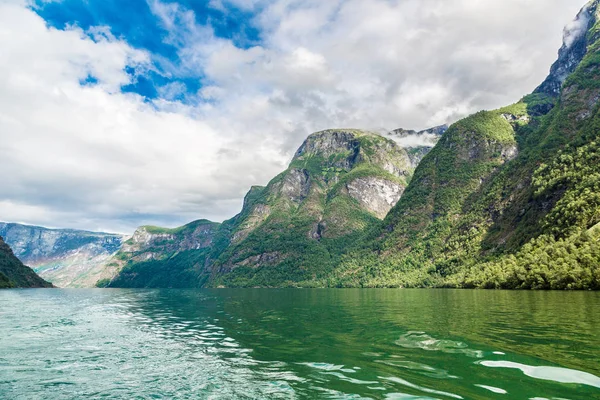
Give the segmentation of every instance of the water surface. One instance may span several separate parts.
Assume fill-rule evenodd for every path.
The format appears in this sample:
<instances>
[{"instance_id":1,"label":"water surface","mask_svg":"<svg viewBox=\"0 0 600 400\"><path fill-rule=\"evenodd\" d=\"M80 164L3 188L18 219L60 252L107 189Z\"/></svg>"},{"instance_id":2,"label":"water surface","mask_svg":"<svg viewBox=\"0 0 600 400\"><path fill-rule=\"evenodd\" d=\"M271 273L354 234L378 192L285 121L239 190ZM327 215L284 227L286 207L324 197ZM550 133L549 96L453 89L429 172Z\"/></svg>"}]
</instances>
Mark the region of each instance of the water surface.
<instances>
[{"instance_id":1,"label":"water surface","mask_svg":"<svg viewBox=\"0 0 600 400\"><path fill-rule=\"evenodd\" d=\"M233 399L237 398L278 399L330 398L335 399L600 399L600 293L526 292L427 290L92 290L37 289L0 291L0 399L155 399L166 398Z\"/></svg>"}]
</instances>

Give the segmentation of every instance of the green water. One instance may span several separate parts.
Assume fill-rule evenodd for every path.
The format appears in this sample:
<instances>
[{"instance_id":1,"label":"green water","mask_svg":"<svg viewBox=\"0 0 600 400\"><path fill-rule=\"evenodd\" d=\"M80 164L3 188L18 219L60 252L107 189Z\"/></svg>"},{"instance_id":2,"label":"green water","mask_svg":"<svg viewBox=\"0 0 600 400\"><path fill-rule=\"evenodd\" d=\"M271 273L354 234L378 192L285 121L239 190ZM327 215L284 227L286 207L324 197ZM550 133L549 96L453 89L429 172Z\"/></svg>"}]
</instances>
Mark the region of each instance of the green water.
<instances>
[{"instance_id":1,"label":"green water","mask_svg":"<svg viewBox=\"0 0 600 400\"><path fill-rule=\"evenodd\" d=\"M0 399L149 399L164 398L233 399L237 398L292 399L297 398L456 399L600 399L600 293L456 291L441 290L77 290L44 289L0 291Z\"/></svg>"}]
</instances>

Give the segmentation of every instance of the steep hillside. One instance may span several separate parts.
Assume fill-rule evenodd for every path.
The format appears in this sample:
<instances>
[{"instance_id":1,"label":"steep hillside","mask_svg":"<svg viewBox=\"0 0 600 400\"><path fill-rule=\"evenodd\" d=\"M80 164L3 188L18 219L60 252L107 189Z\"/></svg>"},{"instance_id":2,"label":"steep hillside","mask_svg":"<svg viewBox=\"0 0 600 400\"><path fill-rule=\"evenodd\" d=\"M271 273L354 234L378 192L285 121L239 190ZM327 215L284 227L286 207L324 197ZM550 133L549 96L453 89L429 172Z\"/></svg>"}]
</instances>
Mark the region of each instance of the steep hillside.
<instances>
[{"instance_id":1,"label":"steep hillside","mask_svg":"<svg viewBox=\"0 0 600 400\"><path fill-rule=\"evenodd\" d=\"M578 16L578 20L587 30L566 32L565 42L547 80L532 94L513 106L493 112L480 112L453 125L418 167L414 178L401 201L390 213L383 226L362 249L353 251L330 278L329 284L347 286L468 286L519 288L600 288L600 251L596 226L600 221L600 187L597 142L600 131L598 108L600 96L600 53L598 14L598 1L592 1Z\"/></svg>"},{"instance_id":2,"label":"steep hillside","mask_svg":"<svg viewBox=\"0 0 600 400\"><path fill-rule=\"evenodd\" d=\"M91 287L100 279L112 277L116 273L115 269L107 265L109 259L118 251L125 237L121 235L73 230L47 229L47 228L8 223L0 223L0 234L13 249L16 256L24 263L31 266L38 274L59 287Z\"/></svg>"},{"instance_id":3,"label":"steep hillside","mask_svg":"<svg viewBox=\"0 0 600 400\"><path fill-rule=\"evenodd\" d=\"M202 276L210 255L218 246L221 228L220 224L204 220L199 220L179 228L171 229L147 226L138 228L132 237L124 243L121 249L111 260L109 264L121 272L113 279L105 279L98 282L97 286L126 287L200 287L203 283Z\"/></svg>"},{"instance_id":4,"label":"steep hillside","mask_svg":"<svg viewBox=\"0 0 600 400\"><path fill-rule=\"evenodd\" d=\"M328 130L311 135L296 153L288 169L264 187L253 187L246 197L241 214L210 229L202 245L192 249L188 236L158 230L131 251L122 251L118 257L126 265L110 286L159 287L229 286L234 287L330 286L347 287L469 287L547 289L600 289L600 45L599 0L593 0L581 10L572 29L566 29L564 43L547 79L531 94L510 106L493 111L481 111L451 125L419 133L400 129L390 133L388 138L357 130ZM137 235L146 239L148 232Z\"/></svg>"},{"instance_id":5,"label":"steep hillside","mask_svg":"<svg viewBox=\"0 0 600 400\"><path fill-rule=\"evenodd\" d=\"M275 178L264 188L255 188L247 195L243 211L233 222L231 244L211 269L211 283L229 286L265 286L313 284L331 269L344 249L364 234L365 230L384 218L401 197L413 172L407 152L390 140L368 132L353 130L330 130L311 135L300 147L287 170Z\"/></svg>"},{"instance_id":6,"label":"steep hillside","mask_svg":"<svg viewBox=\"0 0 600 400\"><path fill-rule=\"evenodd\" d=\"M52 287L52 284L43 280L30 268L24 265L16 258L11 249L0 236L0 288L47 288Z\"/></svg>"},{"instance_id":7,"label":"steep hillside","mask_svg":"<svg viewBox=\"0 0 600 400\"><path fill-rule=\"evenodd\" d=\"M195 287L204 285L213 286L268 286L313 285L336 265L343 250L383 219L400 198L413 173L409 154L393 141L372 133L355 130L328 130L311 135L302 145L295 155L288 169L275 178L265 187L253 187L246 196L241 213L220 225L203 220L175 230L166 230L159 228L140 228L115 257L115 263L123 266L121 273L110 282L103 281L98 284L114 287Z\"/></svg>"}]
</instances>

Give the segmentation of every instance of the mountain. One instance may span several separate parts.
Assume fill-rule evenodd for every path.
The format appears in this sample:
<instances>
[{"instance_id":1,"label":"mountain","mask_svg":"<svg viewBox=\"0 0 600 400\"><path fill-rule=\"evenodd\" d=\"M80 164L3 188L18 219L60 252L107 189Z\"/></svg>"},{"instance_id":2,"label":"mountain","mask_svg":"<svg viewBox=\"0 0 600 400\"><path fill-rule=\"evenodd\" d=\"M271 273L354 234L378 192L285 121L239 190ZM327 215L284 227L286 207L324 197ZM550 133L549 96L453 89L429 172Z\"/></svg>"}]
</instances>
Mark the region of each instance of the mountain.
<instances>
[{"instance_id":1,"label":"mountain","mask_svg":"<svg viewBox=\"0 0 600 400\"><path fill-rule=\"evenodd\" d=\"M480 112L452 125L435 147L421 162L405 194L377 231L357 249L350 253L330 277L330 283L341 286L434 286L545 289L600 289L600 141L600 31L598 0L589 3L578 15L574 29L566 31L564 44L549 76L540 87L513 106L490 112Z\"/></svg>"},{"instance_id":2,"label":"mountain","mask_svg":"<svg viewBox=\"0 0 600 400\"><path fill-rule=\"evenodd\" d=\"M8 223L0 223L0 234L13 249L16 256L24 263L31 266L38 274L58 287L92 287L99 279L110 278L117 272L116 265L109 262L111 258L119 249L125 237L121 235L73 230L62 230Z\"/></svg>"},{"instance_id":3,"label":"mountain","mask_svg":"<svg viewBox=\"0 0 600 400\"><path fill-rule=\"evenodd\" d=\"M208 256L218 250L219 238L224 235L220 224L204 220L199 220L179 228L171 229L148 226L138 228L132 237L124 242L118 253L112 258L111 263L117 266L119 274L112 279L105 279L98 282L96 286L127 287L164 287L181 288L198 287L202 286L201 276L205 270L205 266L208 262Z\"/></svg>"},{"instance_id":4,"label":"mountain","mask_svg":"<svg viewBox=\"0 0 600 400\"><path fill-rule=\"evenodd\" d=\"M393 141L369 132L354 130L329 130L310 135L296 153L288 169L274 179L264 188L254 188L247 196L242 212L232 224L230 245L211 268L211 284L229 286L245 286L312 285L332 268L345 248L363 235L366 230L384 218L401 197L413 173L408 153Z\"/></svg>"},{"instance_id":5,"label":"mountain","mask_svg":"<svg viewBox=\"0 0 600 400\"><path fill-rule=\"evenodd\" d=\"M253 187L246 196L241 213L220 225L203 220L172 231L156 228L142 228L127 242L117 256L124 264L121 273L109 283L111 287L151 287L155 286L184 287L208 285L245 286L314 285L315 280L323 277L336 265L342 252L385 216L401 197L413 173L409 154L393 141L373 133L357 130L338 129L319 132L309 136L296 153L288 169L276 177L265 187Z\"/></svg>"},{"instance_id":6,"label":"mountain","mask_svg":"<svg viewBox=\"0 0 600 400\"><path fill-rule=\"evenodd\" d=\"M0 288L48 288L53 286L50 283L45 281L37 275L35 273L32 269L26 266L16 258L11 249L4 241L2 237L0 237Z\"/></svg>"}]
</instances>

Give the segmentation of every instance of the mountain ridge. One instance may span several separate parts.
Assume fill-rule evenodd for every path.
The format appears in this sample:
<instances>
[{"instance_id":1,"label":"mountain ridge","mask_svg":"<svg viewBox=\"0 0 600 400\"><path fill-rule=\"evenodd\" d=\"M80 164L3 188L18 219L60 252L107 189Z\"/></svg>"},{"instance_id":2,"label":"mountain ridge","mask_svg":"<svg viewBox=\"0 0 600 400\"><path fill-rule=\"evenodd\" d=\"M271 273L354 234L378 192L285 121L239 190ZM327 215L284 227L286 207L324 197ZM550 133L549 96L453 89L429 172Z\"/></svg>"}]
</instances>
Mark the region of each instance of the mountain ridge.
<instances>
[{"instance_id":1,"label":"mountain ridge","mask_svg":"<svg viewBox=\"0 0 600 400\"><path fill-rule=\"evenodd\" d=\"M0 234L12 248L16 256L25 264L29 265L42 277L60 287L92 287L99 279L111 277L117 271L106 265L108 261L118 250L126 237L122 235L71 229L51 229L38 226L0 222Z\"/></svg>"}]
</instances>

